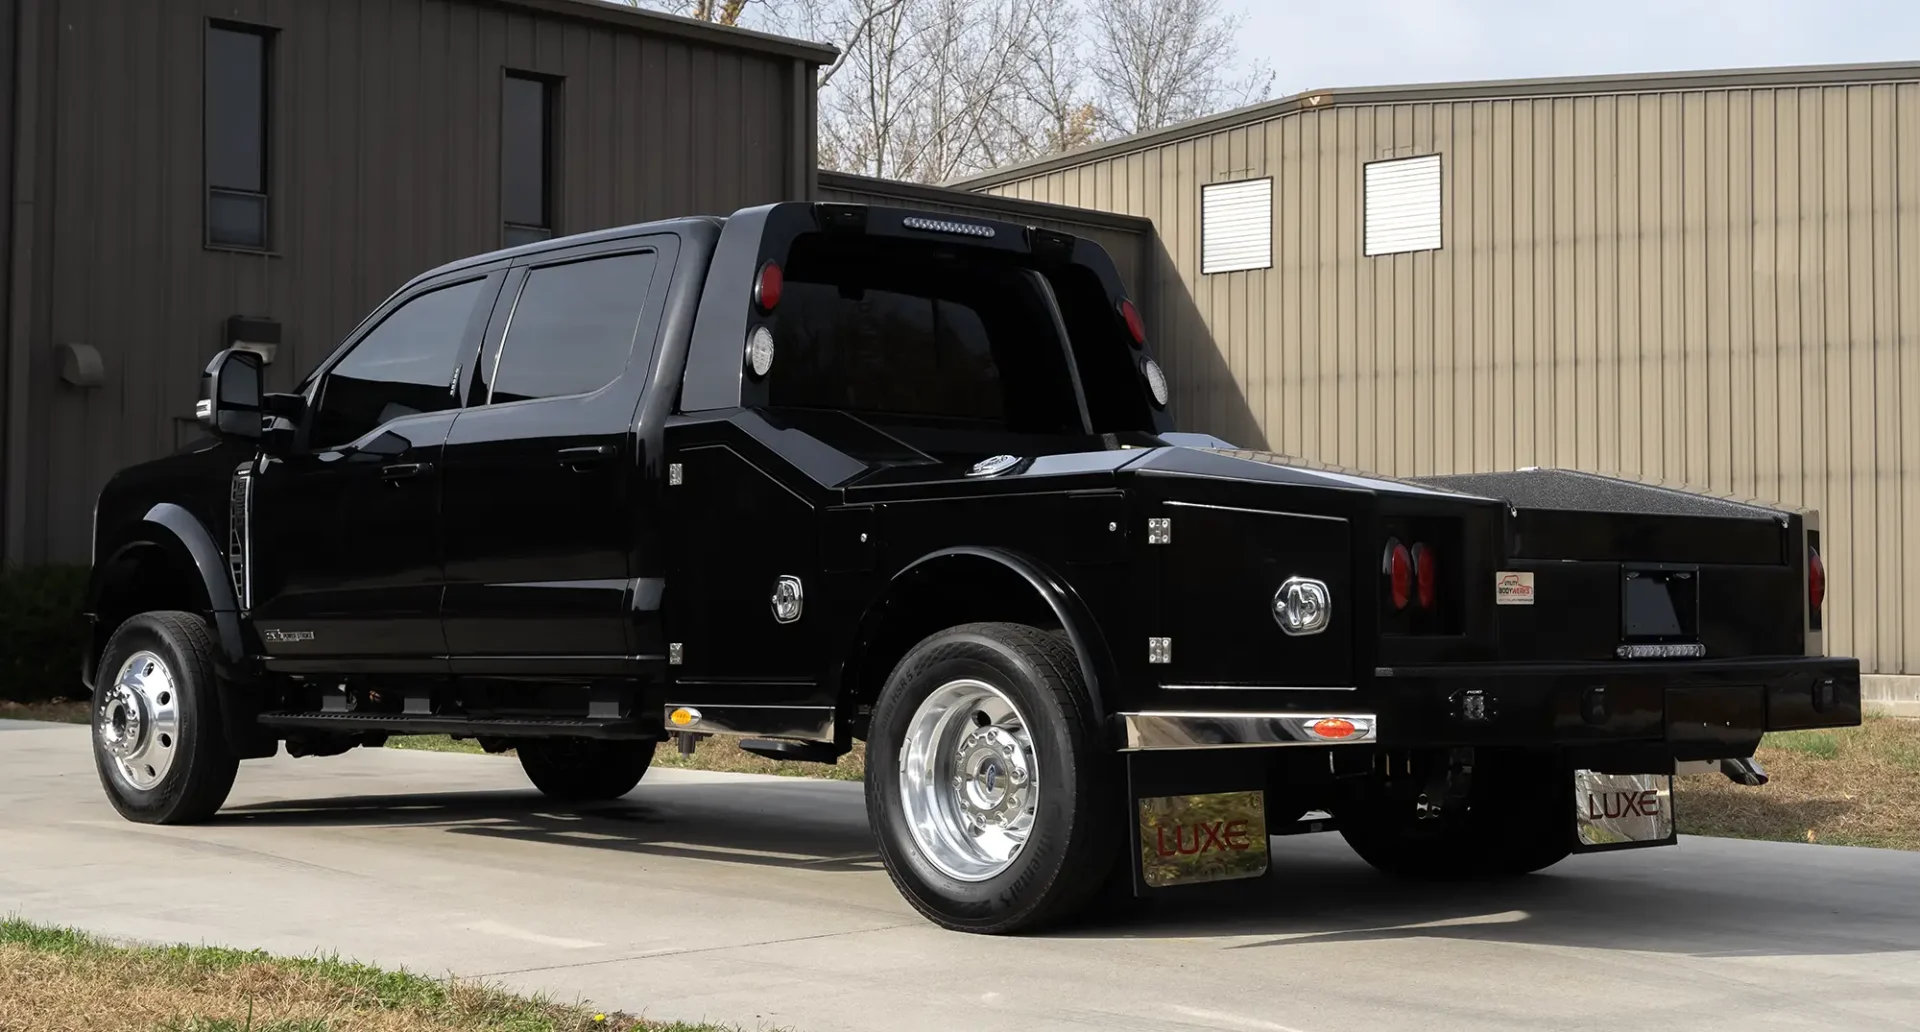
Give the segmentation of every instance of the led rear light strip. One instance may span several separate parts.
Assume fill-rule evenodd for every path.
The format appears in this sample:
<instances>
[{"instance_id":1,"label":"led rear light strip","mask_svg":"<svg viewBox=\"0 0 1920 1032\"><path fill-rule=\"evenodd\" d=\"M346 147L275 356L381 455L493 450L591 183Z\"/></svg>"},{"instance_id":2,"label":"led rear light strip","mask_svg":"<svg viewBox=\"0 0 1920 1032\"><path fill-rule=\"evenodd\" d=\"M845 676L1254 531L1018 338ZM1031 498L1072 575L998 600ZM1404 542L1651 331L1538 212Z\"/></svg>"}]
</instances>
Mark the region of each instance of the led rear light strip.
<instances>
[{"instance_id":1,"label":"led rear light strip","mask_svg":"<svg viewBox=\"0 0 1920 1032\"><path fill-rule=\"evenodd\" d=\"M909 229L985 238L995 237L995 230L991 226L915 217L907 217L902 220L902 225Z\"/></svg>"}]
</instances>

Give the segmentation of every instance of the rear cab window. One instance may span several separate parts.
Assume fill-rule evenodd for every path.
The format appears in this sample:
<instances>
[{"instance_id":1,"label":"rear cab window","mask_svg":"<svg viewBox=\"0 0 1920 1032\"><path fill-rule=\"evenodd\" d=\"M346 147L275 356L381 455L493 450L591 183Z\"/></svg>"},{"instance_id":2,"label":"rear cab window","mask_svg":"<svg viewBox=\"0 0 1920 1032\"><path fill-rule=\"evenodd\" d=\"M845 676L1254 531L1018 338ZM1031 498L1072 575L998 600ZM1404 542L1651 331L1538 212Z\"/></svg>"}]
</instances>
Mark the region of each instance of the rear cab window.
<instances>
[{"instance_id":1,"label":"rear cab window","mask_svg":"<svg viewBox=\"0 0 1920 1032\"><path fill-rule=\"evenodd\" d=\"M773 410L829 410L851 414L932 456L950 457L1005 451L1031 454L1101 447L1098 435L1152 435L1154 421L1136 371L1137 358L1109 291L1094 270L1074 262L920 236L825 231L799 233L780 256L783 283L778 303L766 317L778 354L765 379L765 403Z\"/></svg>"}]
</instances>

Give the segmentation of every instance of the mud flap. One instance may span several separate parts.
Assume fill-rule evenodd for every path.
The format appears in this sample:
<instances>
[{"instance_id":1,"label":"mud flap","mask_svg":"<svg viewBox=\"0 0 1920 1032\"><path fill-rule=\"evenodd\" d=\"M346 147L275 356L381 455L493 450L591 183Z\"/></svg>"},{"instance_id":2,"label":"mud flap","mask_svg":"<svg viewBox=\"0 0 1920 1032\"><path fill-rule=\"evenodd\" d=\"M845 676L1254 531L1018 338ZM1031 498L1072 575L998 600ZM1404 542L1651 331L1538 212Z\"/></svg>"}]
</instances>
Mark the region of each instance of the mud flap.
<instances>
[{"instance_id":1,"label":"mud flap","mask_svg":"<svg viewBox=\"0 0 1920 1032\"><path fill-rule=\"evenodd\" d=\"M1127 753L1129 849L1135 895L1158 894L1168 890L1223 881L1258 878L1268 873L1269 853L1266 802L1267 765L1257 750L1237 751L1183 750Z\"/></svg>"},{"instance_id":2,"label":"mud flap","mask_svg":"<svg viewBox=\"0 0 1920 1032\"><path fill-rule=\"evenodd\" d=\"M1574 853L1588 853L1677 844L1676 826L1671 774L1612 774L1576 769L1573 775Z\"/></svg>"}]
</instances>

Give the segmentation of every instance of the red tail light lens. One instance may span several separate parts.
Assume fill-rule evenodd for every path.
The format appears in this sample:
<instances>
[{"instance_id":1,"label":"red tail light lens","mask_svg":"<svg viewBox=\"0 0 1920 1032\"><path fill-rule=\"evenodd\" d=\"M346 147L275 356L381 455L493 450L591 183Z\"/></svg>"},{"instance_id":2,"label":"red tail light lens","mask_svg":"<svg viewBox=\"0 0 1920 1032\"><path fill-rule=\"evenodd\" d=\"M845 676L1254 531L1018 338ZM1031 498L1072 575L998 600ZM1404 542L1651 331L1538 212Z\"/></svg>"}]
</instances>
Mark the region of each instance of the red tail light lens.
<instances>
[{"instance_id":1,"label":"red tail light lens","mask_svg":"<svg viewBox=\"0 0 1920 1032\"><path fill-rule=\"evenodd\" d=\"M1143 319L1131 301L1123 299L1120 303L1119 310L1128 331L1135 346L1145 347L1146 339L1146 330Z\"/></svg>"},{"instance_id":2,"label":"red tail light lens","mask_svg":"<svg viewBox=\"0 0 1920 1032\"><path fill-rule=\"evenodd\" d=\"M762 312L772 312L779 302L784 284L783 271L777 263L770 261L762 265L755 282L753 300Z\"/></svg>"},{"instance_id":3,"label":"red tail light lens","mask_svg":"<svg viewBox=\"0 0 1920 1032\"><path fill-rule=\"evenodd\" d=\"M1404 610L1411 600L1414 580L1412 559L1408 548L1396 539L1390 539L1383 557L1383 575L1387 578L1391 604L1395 610Z\"/></svg>"},{"instance_id":4,"label":"red tail light lens","mask_svg":"<svg viewBox=\"0 0 1920 1032\"><path fill-rule=\"evenodd\" d=\"M1824 565L1817 549L1810 548L1808 555L1808 586L1810 609L1816 612L1820 610L1823 604L1826 589Z\"/></svg>"},{"instance_id":5,"label":"red tail light lens","mask_svg":"<svg viewBox=\"0 0 1920 1032\"><path fill-rule=\"evenodd\" d=\"M1415 543L1411 552L1416 595L1421 609L1432 609L1435 605L1437 593L1437 572L1435 552L1424 543Z\"/></svg>"}]
</instances>

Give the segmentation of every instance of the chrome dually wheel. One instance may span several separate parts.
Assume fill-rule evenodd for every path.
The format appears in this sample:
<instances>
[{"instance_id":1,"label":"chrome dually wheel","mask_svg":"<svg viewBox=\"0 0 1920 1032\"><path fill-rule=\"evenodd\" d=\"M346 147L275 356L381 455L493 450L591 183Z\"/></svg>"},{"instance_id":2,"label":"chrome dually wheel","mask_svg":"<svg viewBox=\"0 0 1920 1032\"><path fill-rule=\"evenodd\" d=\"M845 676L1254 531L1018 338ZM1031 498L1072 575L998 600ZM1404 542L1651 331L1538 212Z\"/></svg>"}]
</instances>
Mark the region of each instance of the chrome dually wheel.
<instances>
[{"instance_id":1,"label":"chrome dually wheel","mask_svg":"<svg viewBox=\"0 0 1920 1032\"><path fill-rule=\"evenodd\" d=\"M173 766L179 741L182 700L176 680L164 659L153 651L141 650L121 664L96 713L95 733L111 762L111 773L128 787L145 792L159 784Z\"/></svg>"},{"instance_id":2,"label":"chrome dually wheel","mask_svg":"<svg viewBox=\"0 0 1920 1032\"><path fill-rule=\"evenodd\" d=\"M1038 810L1040 762L1026 720L1006 694L986 681L968 678L941 684L920 704L909 723L899 757L900 798L910 832L928 861L949 877L970 882L990 879L1012 866L1032 832Z\"/></svg>"}]
</instances>

